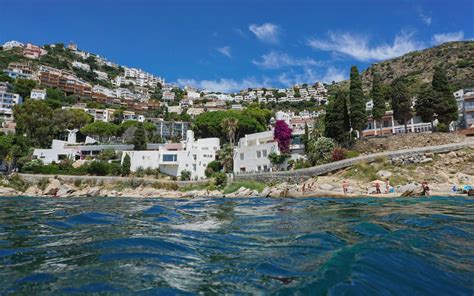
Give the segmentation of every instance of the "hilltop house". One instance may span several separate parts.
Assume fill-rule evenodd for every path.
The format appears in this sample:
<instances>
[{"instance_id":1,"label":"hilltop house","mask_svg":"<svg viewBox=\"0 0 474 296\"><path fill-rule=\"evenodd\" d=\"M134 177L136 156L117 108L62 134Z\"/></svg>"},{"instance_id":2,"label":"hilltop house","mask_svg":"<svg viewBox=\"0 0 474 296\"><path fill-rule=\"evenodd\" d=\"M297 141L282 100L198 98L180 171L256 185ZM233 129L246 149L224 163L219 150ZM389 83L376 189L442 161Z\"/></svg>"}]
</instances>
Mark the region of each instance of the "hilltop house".
<instances>
[{"instance_id":1,"label":"hilltop house","mask_svg":"<svg viewBox=\"0 0 474 296\"><path fill-rule=\"evenodd\" d=\"M125 155L129 155L131 160L131 171L133 172L141 168L145 169L148 168L157 169L166 174L177 177L184 171L189 171L192 179L196 180L205 178L205 170L208 164L216 159L216 153L220 147L219 138L194 139L194 134L191 130L187 130L186 140L179 143L173 143L160 145L156 151L124 151L122 155L122 163Z\"/></svg>"},{"instance_id":2,"label":"hilltop house","mask_svg":"<svg viewBox=\"0 0 474 296\"><path fill-rule=\"evenodd\" d=\"M14 119L13 118L13 107L18 104L22 104L22 98L19 94L13 93L9 91L9 84L7 83L2 83L4 82L0 83L0 119L2 119L6 121Z\"/></svg>"},{"instance_id":3,"label":"hilltop house","mask_svg":"<svg viewBox=\"0 0 474 296\"><path fill-rule=\"evenodd\" d=\"M246 135L239 140L237 147L235 147L233 159L234 159L234 173L254 172L267 171L271 171L272 165L268 157L269 154L273 152L277 154L281 154L278 148L278 144L274 139L274 131L266 131L263 132Z\"/></svg>"}]
</instances>

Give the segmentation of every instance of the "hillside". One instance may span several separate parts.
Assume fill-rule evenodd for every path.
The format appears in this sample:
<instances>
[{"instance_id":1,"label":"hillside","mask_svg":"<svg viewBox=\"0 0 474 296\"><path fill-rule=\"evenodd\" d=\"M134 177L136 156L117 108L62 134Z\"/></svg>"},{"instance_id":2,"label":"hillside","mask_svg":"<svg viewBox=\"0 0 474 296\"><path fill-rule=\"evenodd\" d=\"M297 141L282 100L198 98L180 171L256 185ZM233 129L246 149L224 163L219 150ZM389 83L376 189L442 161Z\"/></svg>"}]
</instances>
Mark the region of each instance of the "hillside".
<instances>
[{"instance_id":1,"label":"hillside","mask_svg":"<svg viewBox=\"0 0 474 296\"><path fill-rule=\"evenodd\" d=\"M388 84L398 77L405 76L411 82L410 87L412 91L417 91L426 84L430 83L436 65L442 65L446 68L448 78L454 90L474 86L474 41L463 41L459 42L450 42L434 47L419 51L412 52L399 57L374 64L361 73L364 90L368 92L371 86L372 74L375 69L380 75L383 83ZM343 86L348 86L348 81L343 81L337 84Z\"/></svg>"}]
</instances>

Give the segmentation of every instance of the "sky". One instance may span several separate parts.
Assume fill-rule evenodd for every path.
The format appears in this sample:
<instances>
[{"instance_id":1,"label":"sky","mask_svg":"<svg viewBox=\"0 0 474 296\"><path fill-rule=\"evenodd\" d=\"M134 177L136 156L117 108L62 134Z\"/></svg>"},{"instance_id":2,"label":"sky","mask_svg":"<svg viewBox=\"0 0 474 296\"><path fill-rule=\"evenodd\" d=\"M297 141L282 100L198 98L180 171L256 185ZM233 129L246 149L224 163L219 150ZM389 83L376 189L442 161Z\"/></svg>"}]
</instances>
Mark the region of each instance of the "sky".
<instances>
[{"instance_id":1,"label":"sky","mask_svg":"<svg viewBox=\"0 0 474 296\"><path fill-rule=\"evenodd\" d=\"M338 0L311 1L307 0L240 0L162 0L0 0L0 13L2 20L0 27L0 43L13 40L41 45L60 42L67 43L73 41L81 49L95 53L119 64L139 68L165 78L167 82L216 91L231 92L250 87L284 87L299 83L329 82L347 79L351 65L357 65L361 71L376 62L400 56L408 52L430 47L449 41L474 39L474 0Z\"/></svg>"}]
</instances>

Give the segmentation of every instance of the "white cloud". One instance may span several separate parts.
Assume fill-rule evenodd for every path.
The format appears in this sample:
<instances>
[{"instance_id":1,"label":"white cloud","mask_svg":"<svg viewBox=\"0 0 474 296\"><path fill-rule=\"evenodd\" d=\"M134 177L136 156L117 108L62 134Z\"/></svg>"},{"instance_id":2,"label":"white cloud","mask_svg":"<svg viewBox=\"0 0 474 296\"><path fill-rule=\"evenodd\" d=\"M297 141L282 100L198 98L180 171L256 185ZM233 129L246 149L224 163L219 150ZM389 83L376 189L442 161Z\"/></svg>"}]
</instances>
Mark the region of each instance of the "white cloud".
<instances>
[{"instance_id":1,"label":"white cloud","mask_svg":"<svg viewBox=\"0 0 474 296\"><path fill-rule=\"evenodd\" d=\"M228 93L243 89L262 86L262 82L259 82L253 78L248 78L240 80L229 79L225 78L221 78L216 80L206 80L184 79L178 79L177 81L179 85L183 85L190 86L205 90L211 91Z\"/></svg>"},{"instance_id":2,"label":"white cloud","mask_svg":"<svg viewBox=\"0 0 474 296\"><path fill-rule=\"evenodd\" d=\"M308 66L321 66L323 63L315 60L311 58L294 58L285 53L275 52L277 51L272 51L268 53L261 56L261 60L253 60L252 63L262 68L271 69L276 69L284 67L301 66L305 67Z\"/></svg>"},{"instance_id":3,"label":"white cloud","mask_svg":"<svg viewBox=\"0 0 474 296\"><path fill-rule=\"evenodd\" d=\"M458 31L460 32L455 32L441 33L433 35L432 40L433 43L435 44L439 44L447 42L455 41L459 41L464 39L464 32L462 31Z\"/></svg>"},{"instance_id":4,"label":"white cloud","mask_svg":"<svg viewBox=\"0 0 474 296\"><path fill-rule=\"evenodd\" d=\"M409 52L421 49L425 46L422 43L414 40L412 34L405 33L401 33L396 36L392 44L383 44L371 47L369 44L369 38L366 36L347 33L339 33L329 32L328 35L329 39L327 40L318 39L314 38L309 40L307 44L312 48L326 51L330 51L343 54L354 58L361 61L375 61L388 59L397 57Z\"/></svg>"},{"instance_id":5,"label":"white cloud","mask_svg":"<svg viewBox=\"0 0 474 296\"><path fill-rule=\"evenodd\" d=\"M428 15L427 15L420 11L419 14L419 16L421 20L425 25L430 26L432 22L432 17Z\"/></svg>"},{"instance_id":6,"label":"white cloud","mask_svg":"<svg viewBox=\"0 0 474 296\"><path fill-rule=\"evenodd\" d=\"M232 58L232 55L230 46L225 46L221 47L216 49L216 50L223 55L229 58Z\"/></svg>"},{"instance_id":7,"label":"white cloud","mask_svg":"<svg viewBox=\"0 0 474 296\"><path fill-rule=\"evenodd\" d=\"M332 83L333 81L338 82L346 79L347 78L346 74L347 75L345 71L331 66L331 67L328 68L327 71L321 80L322 81L326 83Z\"/></svg>"},{"instance_id":8,"label":"white cloud","mask_svg":"<svg viewBox=\"0 0 474 296\"><path fill-rule=\"evenodd\" d=\"M280 31L279 27L277 25L270 23L265 23L261 25L252 24L249 26L249 30L260 40L264 42L273 43L278 43L278 39Z\"/></svg>"}]
</instances>

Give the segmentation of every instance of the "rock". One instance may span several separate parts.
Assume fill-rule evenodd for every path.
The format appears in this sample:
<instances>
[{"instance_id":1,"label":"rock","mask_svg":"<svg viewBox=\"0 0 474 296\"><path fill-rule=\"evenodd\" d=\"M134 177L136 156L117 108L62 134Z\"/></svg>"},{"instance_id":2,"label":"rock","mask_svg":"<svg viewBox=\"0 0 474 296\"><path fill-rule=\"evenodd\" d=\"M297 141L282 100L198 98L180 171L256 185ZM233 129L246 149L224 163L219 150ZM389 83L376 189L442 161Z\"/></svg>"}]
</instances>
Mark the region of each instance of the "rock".
<instances>
[{"instance_id":1,"label":"rock","mask_svg":"<svg viewBox=\"0 0 474 296\"><path fill-rule=\"evenodd\" d=\"M25 195L30 196L34 196L41 195L42 193L41 189L36 185L32 185L34 186L30 186L24 193Z\"/></svg>"},{"instance_id":2,"label":"rock","mask_svg":"<svg viewBox=\"0 0 474 296\"><path fill-rule=\"evenodd\" d=\"M457 153L454 151L452 151L448 153L447 152L446 157L451 158L455 158L457 157Z\"/></svg>"},{"instance_id":3,"label":"rock","mask_svg":"<svg viewBox=\"0 0 474 296\"><path fill-rule=\"evenodd\" d=\"M401 193L400 197L415 197L422 196L422 192L423 190L421 186L415 183L410 183L406 185L400 187L397 191Z\"/></svg>"},{"instance_id":4,"label":"rock","mask_svg":"<svg viewBox=\"0 0 474 296\"><path fill-rule=\"evenodd\" d=\"M6 187L0 187L0 196L15 196L20 195L19 192L12 188Z\"/></svg>"},{"instance_id":5,"label":"rock","mask_svg":"<svg viewBox=\"0 0 474 296\"><path fill-rule=\"evenodd\" d=\"M433 160L433 158L425 158L419 161L420 164L430 162L434 161Z\"/></svg>"},{"instance_id":6,"label":"rock","mask_svg":"<svg viewBox=\"0 0 474 296\"><path fill-rule=\"evenodd\" d=\"M379 177L384 178L388 178L392 176L392 173L388 171L385 170L381 170L376 173Z\"/></svg>"},{"instance_id":7,"label":"rock","mask_svg":"<svg viewBox=\"0 0 474 296\"><path fill-rule=\"evenodd\" d=\"M60 181L56 179L50 179L50 182L43 192L44 195L56 195L61 185Z\"/></svg>"},{"instance_id":8,"label":"rock","mask_svg":"<svg viewBox=\"0 0 474 296\"><path fill-rule=\"evenodd\" d=\"M76 191L76 189L75 188L71 186L66 184L62 184L59 188L57 192L56 191L56 196L68 196L72 193Z\"/></svg>"},{"instance_id":9,"label":"rock","mask_svg":"<svg viewBox=\"0 0 474 296\"><path fill-rule=\"evenodd\" d=\"M459 182L464 183L470 183L472 179L473 178L469 175L465 174L461 172L457 172L459 173L456 173L456 177Z\"/></svg>"},{"instance_id":10,"label":"rock","mask_svg":"<svg viewBox=\"0 0 474 296\"><path fill-rule=\"evenodd\" d=\"M472 189L468 191L468 196L474 196L474 189Z\"/></svg>"},{"instance_id":11,"label":"rock","mask_svg":"<svg viewBox=\"0 0 474 296\"><path fill-rule=\"evenodd\" d=\"M92 187L88 189L86 195L88 197L93 197L100 196L100 188L96 187Z\"/></svg>"},{"instance_id":12,"label":"rock","mask_svg":"<svg viewBox=\"0 0 474 296\"><path fill-rule=\"evenodd\" d=\"M330 191L334 189L334 186L330 184L324 183L326 184L322 184L318 186L321 190L323 190Z\"/></svg>"},{"instance_id":13,"label":"rock","mask_svg":"<svg viewBox=\"0 0 474 296\"><path fill-rule=\"evenodd\" d=\"M265 197L271 196L270 195L271 191L270 187L265 187L260 194L260 196Z\"/></svg>"},{"instance_id":14,"label":"rock","mask_svg":"<svg viewBox=\"0 0 474 296\"><path fill-rule=\"evenodd\" d=\"M354 193L354 188L351 186L350 185L347 189L347 193L351 194Z\"/></svg>"}]
</instances>

